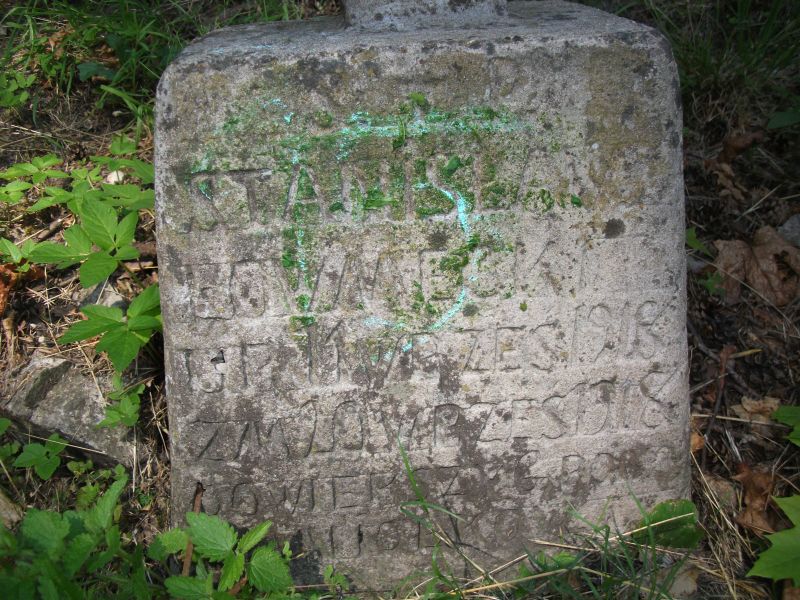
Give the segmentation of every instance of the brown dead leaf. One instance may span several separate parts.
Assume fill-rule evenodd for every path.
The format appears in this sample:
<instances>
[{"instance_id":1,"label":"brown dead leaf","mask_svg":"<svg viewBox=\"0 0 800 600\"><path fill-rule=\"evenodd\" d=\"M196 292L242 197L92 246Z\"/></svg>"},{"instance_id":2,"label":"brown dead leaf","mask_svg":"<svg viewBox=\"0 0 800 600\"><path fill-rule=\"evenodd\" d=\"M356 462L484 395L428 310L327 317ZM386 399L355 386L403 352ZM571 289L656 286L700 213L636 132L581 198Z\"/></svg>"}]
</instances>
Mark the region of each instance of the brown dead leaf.
<instances>
[{"instance_id":1,"label":"brown dead leaf","mask_svg":"<svg viewBox=\"0 0 800 600\"><path fill-rule=\"evenodd\" d=\"M781 404L779 399L771 397L765 397L761 400L757 400L744 396L739 404L731 406L731 411L739 418L752 422L752 430L762 436L764 445L768 443L774 431L767 425L772 423L771 415L779 408Z\"/></svg>"},{"instance_id":2,"label":"brown dead leaf","mask_svg":"<svg viewBox=\"0 0 800 600\"><path fill-rule=\"evenodd\" d=\"M724 278L721 285L725 292L726 302L732 304L740 301L741 291L741 282L745 283L770 303L780 307L792 302L800 293L800 250L787 242L771 227L765 225L756 232L752 245L740 240L718 240L714 242L718 252L714 265Z\"/></svg>"},{"instance_id":3,"label":"brown dead leaf","mask_svg":"<svg viewBox=\"0 0 800 600\"><path fill-rule=\"evenodd\" d=\"M733 170L729 164L725 163L718 163L713 166L712 170L717 178L717 183L720 190L720 197L724 198L731 197L739 203L744 203L748 190L737 182Z\"/></svg>"},{"instance_id":4,"label":"brown dead leaf","mask_svg":"<svg viewBox=\"0 0 800 600\"><path fill-rule=\"evenodd\" d=\"M68 24L63 26L58 30L48 37L47 42L48 49L56 58L60 58L63 54L65 49L62 43L67 36L75 30Z\"/></svg>"},{"instance_id":5,"label":"brown dead leaf","mask_svg":"<svg viewBox=\"0 0 800 600\"><path fill-rule=\"evenodd\" d=\"M792 586L790 581L786 579L782 592L781 600L800 600L800 587Z\"/></svg>"},{"instance_id":6,"label":"brown dead leaf","mask_svg":"<svg viewBox=\"0 0 800 600\"><path fill-rule=\"evenodd\" d=\"M16 270L14 263L9 263L5 264L0 264L0 317L5 311L11 290L16 284L19 278L19 274Z\"/></svg>"},{"instance_id":7,"label":"brown dead leaf","mask_svg":"<svg viewBox=\"0 0 800 600\"><path fill-rule=\"evenodd\" d=\"M732 478L741 483L743 492L743 504L744 508L735 519L739 524L750 529L759 534L772 533L775 529L768 514L767 509L774 486L774 475L762 469L755 469L744 463L740 463L737 468L738 473Z\"/></svg>"},{"instance_id":8,"label":"brown dead leaf","mask_svg":"<svg viewBox=\"0 0 800 600\"><path fill-rule=\"evenodd\" d=\"M759 401L746 396L742 396L741 404L733 405L730 409L740 418L762 423L767 423L771 422L771 416L780 406L780 400L772 397L765 397Z\"/></svg>"},{"instance_id":9,"label":"brown dead leaf","mask_svg":"<svg viewBox=\"0 0 800 600\"><path fill-rule=\"evenodd\" d=\"M774 486L774 475L762 469L754 469L745 463L740 463L737 468L738 473L732 478L742 484L743 492L743 504L749 507L755 507L762 510L766 508Z\"/></svg>"},{"instance_id":10,"label":"brown dead leaf","mask_svg":"<svg viewBox=\"0 0 800 600\"><path fill-rule=\"evenodd\" d=\"M720 507L724 510L732 512L736 510L738 506L738 496L733 483L726 479L712 474L706 474L704 480L708 488L715 498Z\"/></svg>"},{"instance_id":11,"label":"brown dead leaf","mask_svg":"<svg viewBox=\"0 0 800 600\"><path fill-rule=\"evenodd\" d=\"M737 515L735 521L740 525L760 535L774 533L775 529L770 522L765 511L758 510L751 507L747 507Z\"/></svg>"},{"instance_id":12,"label":"brown dead leaf","mask_svg":"<svg viewBox=\"0 0 800 600\"><path fill-rule=\"evenodd\" d=\"M761 131L753 131L755 132L733 133L729 134L723 141L723 146L722 150L715 160L721 164L731 164L735 158L754 144L762 142L765 134Z\"/></svg>"},{"instance_id":13,"label":"brown dead leaf","mask_svg":"<svg viewBox=\"0 0 800 600\"><path fill-rule=\"evenodd\" d=\"M738 240L727 241L723 240L718 240L713 243L719 252L713 264L722 276L722 281L720 285L724 292L724 298L727 303L734 304L740 300L741 292L741 282L746 281L746 265L753 260L752 253L749 246L746 242Z\"/></svg>"},{"instance_id":14,"label":"brown dead leaf","mask_svg":"<svg viewBox=\"0 0 800 600\"><path fill-rule=\"evenodd\" d=\"M670 577L672 582L669 587L670 597L679 600L693 597L697 590L698 584L697 582L701 572L698 568L687 563L683 565L675 572L674 567L668 567L661 570L658 575L658 580L663 581Z\"/></svg>"},{"instance_id":15,"label":"brown dead leaf","mask_svg":"<svg viewBox=\"0 0 800 600\"><path fill-rule=\"evenodd\" d=\"M31 267L28 271L20 273L17 269L17 265L13 263L0 264L0 316L3 315L6 309L11 290L24 280L34 280L43 276L43 271L41 267Z\"/></svg>"},{"instance_id":16,"label":"brown dead leaf","mask_svg":"<svg viewBox=\"0 0 800 600\"><path fill-rule=\"evenodd\" d=\"M793 301L800 292L800 250L788 242L772 227L764 226L757 231L754 237L753 251L757 262L757 269L754 268L752 274L748 274L748 283L777 306L783 306Z\"/></svg>"},{"instance_id":17,"label":"brown dead leaf","mask_svg":"<svg viewBox=\"0 0 800 600\"><path fill-rule=\"evenodd\" d=\"M690 445L692 453L695 453L703 449L705 445L705 440L704 436L700 433L696 431L692 431L691 434Z\"/></svg>"},{"instance_id":18,"label":"brown dead leaf","mask_svg":"<svg viewBox=\"0 0 800 600\"><path fill-rule=\"evenodd\" d=\"M732 198L740 206L745 203L748 190L737 181L732 165L735 158L754 144L763 141L764 137L763 132L758 131L754 132L732 133L723 140L723 148L717 157L705 161L705 168L716 175L721 198Z\"/></svg>"}]
</instances>

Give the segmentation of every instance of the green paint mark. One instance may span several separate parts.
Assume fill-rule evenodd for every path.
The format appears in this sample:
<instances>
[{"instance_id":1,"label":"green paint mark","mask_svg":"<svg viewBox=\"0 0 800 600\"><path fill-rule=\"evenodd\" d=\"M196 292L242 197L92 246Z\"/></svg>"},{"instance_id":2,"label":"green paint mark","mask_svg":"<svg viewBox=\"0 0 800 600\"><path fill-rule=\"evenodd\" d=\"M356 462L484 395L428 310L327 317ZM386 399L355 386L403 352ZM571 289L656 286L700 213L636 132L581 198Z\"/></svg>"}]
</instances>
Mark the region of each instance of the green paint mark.
<instances>
[{"instance_id":1,"label":"green paint mark","mask_svg":"<svg viewBox=\"0 0 800 600\"><path fill-rule=\"evenodd\" d=\"M319 110L314 115L314 119L317 124L318 125L323 128L330 128L333 123L333 116L328 112L323 110Z\"/></svg>"},{"instance_id":2,"label":"green paint mark","mask_svg":"<svg viewBox=\"0 0 800 600\"><path fill-rule=\"evenodd\" d=\"M410 100L413 105L419 108L424 111L430 110L430 104L424 94L420 92L413 92L408 95L408 99Z\"/></svg>"},{"instance_id":3,"label":"green paint mark","mask_svg":"<svg viewBox=\"0 0 800 600\"><path fill-rule=\"evenodd\" d=\"M473 235L464 245L452 251L446 256L440 260L440 268L444 271L448 271L460 274L464 267L466 267L469 263L471 253L478 247L479 239L478 235Z\"/></svg>"},{"instance_id":4,"label":"green paint mark","mask_svg":"<svg viewBox=\"0 0 800 600\"><path fill-rule=\"evenodd\" d=\"M231 117L223 123L222 128L223 132L227 134L232 133L240 123L241 119L237 117Z\"/></svg>"},{"instance_id":5,"label":"green paint mark","mask_svg":"<svg viewBox=\"0 0 800 600\"><path fill-rule=\"evenodd\" d=\"M392 141L392 149L396 151L404 146L406 142L407 133L406 122L404 119L400 118L398 120L398 135Z\"/></svg>"},{"instance_id":6,"label":"green paint mark","mask_svg":"<svg viewBox=\"0 0 800 600\"><path fill-rule=\"evenodd\" d=\"M309 327L315 324L316 320L315 316L307 315L301 316L294 316L290 317L290 331L294 332L300 330L300 329Z\"/></svg>"},{"instance_id":7,"label":"green paint mark","mask_svg":"<svg viewBox=\"0 0 800 600\"><path fill-rule=\"evenodd\" d=\"M449 159L447 164L441 169L441 173L444 178L448 180L452 178L453 174L459 169L467 165L461 160L459 156L454 156Z\"/></svg>"},{"instance_id":8,"label":"green paint mark","mask_svg":"<svg viewBox=\"0 0 800 600\"><path fill-rule=\"evenodd\" d=\"M426 299L420 282L414 281L412 284L414 290L412 298L412 310L418 314L423 314L431 316L436 316L439 311L428 301Z\"/></svg>"},{"instance_id":9,"label":"green paint mark","mask_svg":"<svg viewBox=\"0 0 800 600\"><path fill-rule=\"evenodd\" d=\"M421 92L414 92L395 110L378 116L364 111L356 112L334 128L334 116L326 111L293 113L283 100L259 98L215 132L223 149L244 131L257 146L256 156L274 160L275 170L291 182L295 202L288 208L292 224L283 231L282 264L300 312L309 312L313 294L318 229L323 215L352 210L352 220L364 219L366 212L388 208L393 222L406 220L404 199L409 193L417 218L450 214L457 209L457 224L463 232L463 244L440 259L432 259L431 266L442 271L448 291L431 290L427 299L420 284L412 289L409 307L399 297L386 298L386 306L392 311L394 322L381 327L395 327L415 319L415 331L436 331L461 312L468 316L478 312L475 304L464 305L484 259L493 252L512 252L514 247L489 231L493 217L472 214L476 201L471 189L481 190L484 206L511 209L521 200L525 209L541 201L544 212L558 205L583 206L577 195L544 189L565 190L565 184L532 182L524 198L520 198L519 173L508 173L526 160L519 149L533 139L540 148L560 149L562 141L555 125L542 116L541 124L520 119L503 107L477 107L448 111L435 109ZM342 196L342 173L350 172L336 164L348 160L359 164L357 185L350 186L352 203L346 206ZM447 311L432 305L431 300L452 298L454 281L463 285L460 293ZM315 322L311 314L293 318L296 326L308 327ZM208 152L195 172L213 170ZM482 168L474 171L472 152L482 155ZM406 180L406 161L415 156L410 182ZM464 268L472 264L476 270L465 283ZM388 178L381 167L381 160L389 160ZM442 152L460 152L439 158ZM522 302L519 309L525 311L528 303ZM446 240L437 250L448 248ZM212 191L206 181L206 195ZM471 233L477 229L483 238ZM259 144L258 139L273 140ZM355 308L365 310L361 302Z\"/></svg>"},{"instance_id":10,"label":"green paint mark","mask_svg":"<svg viewBox=\"0 0 800 600\"><path fill-rule=\"evenodd\" d=\"M415 213L421 218L434 215L443 214L447 214L452 211L455 203L450 195L428 183L417 183L414 187Z\"/></svg>"},{"instance_id":11,"label":"green paint mark","mask_svg":"<svg viewBox=\"0 0 800 600\"><path fill-rule=\"evenodd\" d=\"M305 200L316 197L316 193L313 186L311 179L306 169L301 168L298 176L297 191L297 199L301 200Z\"/></svg>"},{"instance_id":12,"label":"green paint mark","mask_svg":"<svg viewBox=\"0 0 800 600\"><path fill-rule=\"evenodd\" d=\"M397 205L397 200L385 195L377 185L368 190L367 194L363 199L363 206L364 210L377 210L387 206L393 206Z\"/></svg>"},{"instance_id":13,"label":"green paint mark","mask_svg":"<svg viewBox=\"0 0 800 600\"><path fill-rule=\"evenodd\" d=\"M296 302L299 309L303 312L307 312L311 303L311 299L308 295L304 294L296 297Z\"/></svg>"},{"instance_id":14,"label":"green paint mark","mask_svg":"<svg viewBox=\"0 0 800 600\"><path fill-rule=\"evenodd\" d=\"M206 152L202 158L194 163L190 169L190 173L193 174L203 173L212 170L211 164L212 160L209 152Z\"/></svg>"},{"instance_id":15,"label":"green paint mark","mask_svg":"<svg viewBox=\"0 0 800 600\"><path fill-rule=\"evenodd\" d=\"M555 204L555 199L550 191L543 188L538 191L538 198L541 202L543 206L543 212L546 212L552 209Z\"/></svg>"},{"instance_id":16,"label":"green paint mark","mask_svg":"<svg viewBox=\"0 0 800 600\"><path fill-rule=\"evenodd\" d=\"M209 200L212 200L212 195L210 183L207 179L198 183L198 188L200 192L203 196Z\"/></svg>"},{"instance_id":17,"label":"green paint mark","mask_svg":"<svg viewBox=\"0 0 800 600\"><path fill-rule=\"evenodd\" d=\"M461 292L453 305L430 327L430 331L437 331L441 329L459 312L460 312L468 296L468 292L467 288L462 288Z\"/></svg>"}]
</instances>

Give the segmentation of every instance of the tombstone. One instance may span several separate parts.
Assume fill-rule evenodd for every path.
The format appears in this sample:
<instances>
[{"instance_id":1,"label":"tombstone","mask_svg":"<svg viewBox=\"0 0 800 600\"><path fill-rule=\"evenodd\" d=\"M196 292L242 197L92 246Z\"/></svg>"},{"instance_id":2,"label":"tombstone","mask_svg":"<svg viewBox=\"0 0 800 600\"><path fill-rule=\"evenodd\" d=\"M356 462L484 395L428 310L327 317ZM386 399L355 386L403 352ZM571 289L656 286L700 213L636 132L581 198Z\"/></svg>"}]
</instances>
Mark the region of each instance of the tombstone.
<instances>
[{"instance_id":1,"label":"tombstone","mask_svg":"<svg viewBox=\"0 0 800 600\"><path fill-rule=\"evenodd\" d=\"M624 526L638 517L634 496L645 505L689 494L681 130L678 79L668 43L652 29L587 7L560 2L348 1L345 17L236 27L212 33L188 47L164 74L158 92L156 153L158 237L171 439L173 520L178 524L191 505L196 481L204 484L203 509L244 527L269 518L316 575L332 563L363 589L395 582L416 569L428 569L435 540L400 511L401 503L415 499L398 448L402 443L425 498L461 516L461 520L439 519L446 532L475 562L488 568L520 553L535 538L552 538L576 524L569 510Z\"/></svg>"}]
</instances>

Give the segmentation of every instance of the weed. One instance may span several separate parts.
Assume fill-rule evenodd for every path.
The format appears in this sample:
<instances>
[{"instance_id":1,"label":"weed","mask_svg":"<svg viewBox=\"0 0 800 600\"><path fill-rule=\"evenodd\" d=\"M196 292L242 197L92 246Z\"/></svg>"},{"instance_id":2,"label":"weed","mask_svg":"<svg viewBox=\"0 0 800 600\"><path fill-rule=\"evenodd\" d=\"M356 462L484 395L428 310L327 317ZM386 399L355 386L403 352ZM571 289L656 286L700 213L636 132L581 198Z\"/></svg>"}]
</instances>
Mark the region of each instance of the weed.
<instances>
[{"instance_id":1,"label":"weed","mask_svg":"<svg viewBox=\"0 0 800 600\"><path fill-rule=\"evenodd\" d=\"M16 108L25 104L29 97L29 92L26 90L35 82L35 75L25 75L18 72L8 73L0 72L0 108Z\"/></svg>"},{"instance_id":2,"label":"weed","mask_svg":"<svg viewBox=\"0 0 800 600\"><path fill-rule=\"evenodd\" d=\"M748 576L759 576L775 580L790 579L795 586L800 586L800 571L797 567L800 562L800 494L785 498L773 498L793 524L793 527L767 536L771 544L770 548L761 553L753 568L749 571Z\"/></svg>"},{"instance_id":3,"label":"weed","mask_svg":"<svg viewBox=\"0 0 800 600\"><path fill-rule=\"evenodd\" d=\"M152 106L155 87L162 72L188 41L218 27L242 22L269 21L300 17L299 8L280 0L264 0L244 5L227 0L214 7L216 16L209 19L208 4L171 2L166 4L145 0L116 0L110 3L91 0L80 2L30 0L24 4L11 8L1 22L9 31L9 41L2 66L12 74L0 77L0 106L18 106L26 102L34 80L45 83L68 95L78 85L90 86L94 91L98 107L109 105L125 109L133 116L138 140L144 129L152 128Z\"/></svg>"},{"instance_id":4,"label":"weed","mask_svg":"<svg viewBox=\"0 0 800 600\"><path fill-rule=\"evenodd\" d=\"M124 136L116 136L110 147L110 156L96 156L67 173L54 168L62 163L54 154L35 158L29 162L13 165L0 174L0 178L10 182L4 189L6 202L19 203L28 198L35 200L28 208L29 212L41 211L56 205L63 205L81 221L62 232L64 243L26 241L20 247L0 237L0 255L17 265L20 272L29 269L32 263L53 264L62 269L78 264L80 281L84 288L102 282L119 269L124 269L143 291L131 301L126 313L116 307L89 305L81 310L87 318L74 324L60 339L60 343L70 343L101 336L96 349L107 353L117 373L103 426L134 425L138 417L141 386L124 387L120 375L162 327L158 285L146 287L126 265L125 261L136 259L140 254L134 245L140 210L153 209L153 166L131 156L137 150L134 141ZM138 180L138 184L102 184L101 168ZM54 180L61 181L62 186L46 185ZM15 184L16 192L7 189Z\"/></svg>"}]
</instances>

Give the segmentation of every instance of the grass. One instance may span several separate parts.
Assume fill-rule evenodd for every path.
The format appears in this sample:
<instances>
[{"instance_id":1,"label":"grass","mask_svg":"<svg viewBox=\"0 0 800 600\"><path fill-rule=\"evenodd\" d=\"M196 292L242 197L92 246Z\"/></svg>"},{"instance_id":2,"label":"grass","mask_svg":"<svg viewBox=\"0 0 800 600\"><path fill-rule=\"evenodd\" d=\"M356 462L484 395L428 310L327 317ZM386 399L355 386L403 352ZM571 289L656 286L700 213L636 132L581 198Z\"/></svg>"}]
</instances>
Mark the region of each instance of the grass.
<instances>
[{"instance_id":1,"label":"grass","mask_svg":"<svg viewBox=\"0 0 800 600\"><path fill-rule=\"evenodd\" d=\"M216 28L233 24L296 18L302 15L299 5L279 0L264 0L243 4L227 0L217 3L188 2L177 0L162 2L139 0L64 2L34 1L11 8L0 23L9 30L9 42L3 52L3 61L7 68L36 75L39 86L67 97L82 83L93 89L97 107L127 110L134 119L139 137L152 126L152 109L155 87L161 73L187 42Z\"/></svg>"},{"instance_id":2,"label":"grass","mask_svg":"<svg viewBox=\"0 0 800 600\"><path fill-rule=\"evenodd\" d=\"M764 224L776 226L795 211L800 182L793 174L799 161L796 125L790 125L800 107L800 4L789 0L585 0L590 4L657 27L670 40L680 70L684 112L688 219L708 248L714 239L742 238ZM114 133L126 132L136 137L138 156L147 161L152 153L152 109L156 83L166 64L193 38L224 25L294 18L337 10L335 1L289 1L129 0L75 2L31 0L8 9L0 24L7 32L1 54L0 98L3 126L11 134L0 143L0 167L52 151L68 163L105 152ZM409 597L550 597L567 598L668 597L674 581L692 573L705 597L762 598L770 593L760 582L743 577L765 542L734 519L738 508L722 497L714 482L730 479L738 463L771 463L783 495L797 491L797 454L786 453L779 433L756 444L748 424L725 425L705 433L713 448L708 468L695 467L694 499L706 537L701 552L692 555L666 547L655 537L657 528L622 533L584 520L582 529L559 540L539 540L534 550L505 565L472 565L482 576L476 579L455 578L442 557L423 586L408 590ZM760 394L781 394L786 404L796 403L797 344L788 336L751 327L769 309L753 298L748 306L732 311L694 280L690 280L690 316L707 339L703 352L693 353L694 412L707 411L701 395L709 364L726 344L761 345L767 364L757 355L741 360L737 367ZM127 503L124 515L132 538L140 542L165 526L168 465L164 460L166 421L161 375L146 374L153 384L142 428L153 459L137 473L139 494ZM43 321L40 314L70 306L75 281L53 279L42 289L18 293L16 318L19 331L29 331L28 352L39 346L36 337L55 337L59 326ZM704 162L717 156L729 136L752 131L766 131L765 140L742 153L734 165L741 187L754 190L752 204L734 210L726 208ZM45 485L30 473L9 477L20 503L62 509L74 506L81 489L105 482L86 474L72 475L63 472ZM43 219L4 207L0 209L0 234L19 240L40 235L65 215L51 212ZM432 532L444 555L464 560L438 521L454 518L420 496L404 509ZM81 349L76 358L95 371L100 365ZM742 393L727 391L724 405L732 404ZM139 233L152 237L153 222L150 218ZM780 314L797 316L797 303Z\"/></svg>"}]
</instances>

